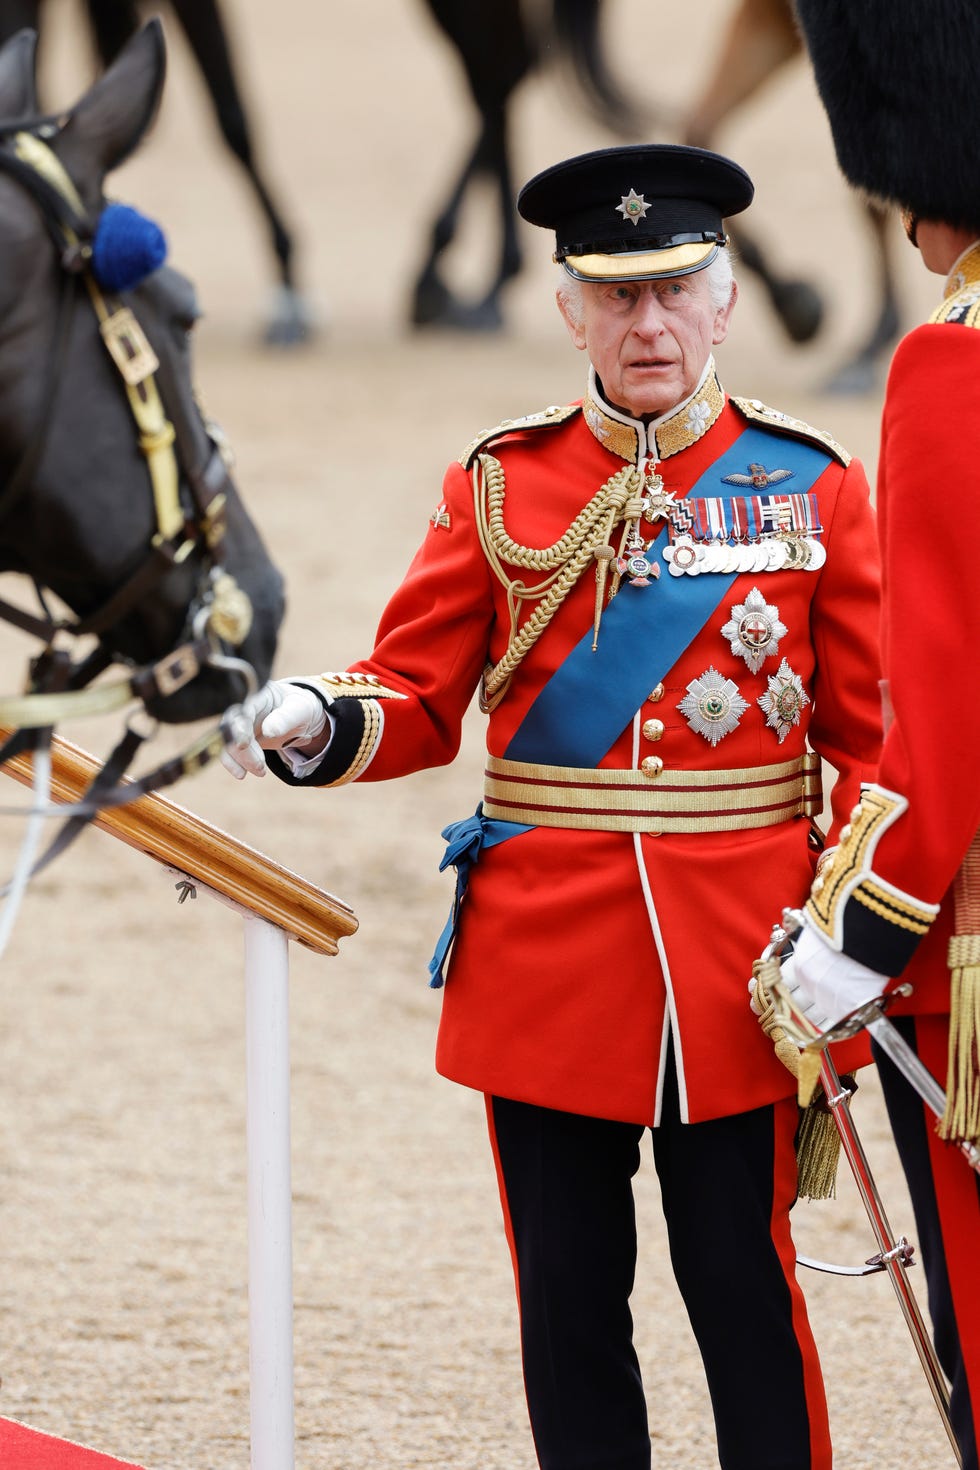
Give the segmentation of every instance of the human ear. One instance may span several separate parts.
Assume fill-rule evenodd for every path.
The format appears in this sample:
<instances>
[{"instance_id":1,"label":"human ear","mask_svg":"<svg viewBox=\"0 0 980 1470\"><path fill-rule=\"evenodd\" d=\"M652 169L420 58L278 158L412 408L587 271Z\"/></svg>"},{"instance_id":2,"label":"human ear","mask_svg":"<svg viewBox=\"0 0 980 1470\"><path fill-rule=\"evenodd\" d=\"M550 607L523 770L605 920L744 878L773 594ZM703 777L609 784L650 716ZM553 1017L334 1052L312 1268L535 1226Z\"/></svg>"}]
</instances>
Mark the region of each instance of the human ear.
<instances>
[{"instance_id":1,"label":"human ear","mask_svg":"<svg viewBox=\"0 0 980 1470\"><path fill-rule=\"evenodd\" d=\"M556 292L556 301L572 342L578 350L584 351L586 347L586 335L582 318L570 308L569 302L563 291L559 288Z\"/></svg>"},{"instance_id":2,"label":"human ear","mask_svg":"<svg viewBox=\"0 0 980 1470\"><path fill-rule=\"evenodd\" d=\"M729 299L725 306L719 309L715 314L712 339L713 345L719 345L726 339L730 327L732 315L738 296L738 287L737 282L733 281Z\"/></svg>"}]
</instances>

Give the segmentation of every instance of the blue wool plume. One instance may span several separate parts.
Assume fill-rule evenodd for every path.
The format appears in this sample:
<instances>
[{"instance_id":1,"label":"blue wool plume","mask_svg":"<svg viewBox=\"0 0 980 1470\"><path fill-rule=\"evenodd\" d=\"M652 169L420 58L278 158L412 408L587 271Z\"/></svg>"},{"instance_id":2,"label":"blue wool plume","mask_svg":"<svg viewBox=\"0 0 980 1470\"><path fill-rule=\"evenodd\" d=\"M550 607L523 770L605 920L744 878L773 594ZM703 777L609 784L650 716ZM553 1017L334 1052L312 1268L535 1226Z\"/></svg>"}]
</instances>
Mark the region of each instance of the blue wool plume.
<instances>
[{"instance_id":1,"label":"blue wool plume","mask_svg":"<svg viewBox=\"0 0 980 1470\"><path fill-rule=\"evenodd\" d=\"M131 289L163 263L167 253L166 239L157 224L127 205L110 202L100 215L92 245L92 269L99 284L109 291L124 291Z\"/></svg>"}]
</instances>

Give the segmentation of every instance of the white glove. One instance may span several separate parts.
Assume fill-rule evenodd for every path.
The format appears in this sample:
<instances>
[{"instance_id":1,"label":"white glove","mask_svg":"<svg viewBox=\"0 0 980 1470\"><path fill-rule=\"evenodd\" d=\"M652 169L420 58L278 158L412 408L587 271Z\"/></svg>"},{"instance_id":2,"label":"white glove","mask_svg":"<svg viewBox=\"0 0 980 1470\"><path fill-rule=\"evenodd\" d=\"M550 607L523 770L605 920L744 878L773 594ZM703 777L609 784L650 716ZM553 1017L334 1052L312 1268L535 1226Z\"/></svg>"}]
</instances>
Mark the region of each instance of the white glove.
<instances>
[{"instance_id":1,"label":"white glove","mask_svg":"<svg viewBox=\"0 0 980 1470\"><path fill-rule=\"evenodd\" d=\"M260 777L267 773L263 750L315 746L307 754L316 754L315 743L328 727L328 717L323 703L310 688L288 679L269 682L226 715L225 723L232 735L221 755L222 764L236 779L241 780L249 773ZM321 749L327 742L321 741Z\"/></svg>"},{"instance_id":2,"label":"white glove","mask_svg":"<svg viewBox=\"0 0 980 1470\"><path fill-rule=\"evenodd\" d=\"M845 1017L882 994L887 986L889 978L842 953L837 952L810 923L804 920L803 927L795 939L793 951L781 965L780 978L798 1009L821 1033L830 1030Z\"/></svg>"}]
</instances>

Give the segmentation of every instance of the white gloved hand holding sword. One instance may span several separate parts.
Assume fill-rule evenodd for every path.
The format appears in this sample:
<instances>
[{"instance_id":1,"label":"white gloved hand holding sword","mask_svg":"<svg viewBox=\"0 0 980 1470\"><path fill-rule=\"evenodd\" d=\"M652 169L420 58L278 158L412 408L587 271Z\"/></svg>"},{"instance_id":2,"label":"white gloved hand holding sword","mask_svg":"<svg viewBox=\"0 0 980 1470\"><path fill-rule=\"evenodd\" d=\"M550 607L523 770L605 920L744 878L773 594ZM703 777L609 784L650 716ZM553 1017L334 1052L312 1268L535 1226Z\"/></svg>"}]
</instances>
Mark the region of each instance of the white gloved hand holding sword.
<instances>
[{"instance_id":1,"label":"white gloved hand holding sword","mask_svg":"<svg viewBox=\"0 0 980 1470\"><path fill-rule=\"evenodd\" d=\"M805 915L799 915L803 923L794 938L792 952L783 961L780 972L781 981L796 1007L819 1032L824 1033L831 1030L853 1012L881 995L889 983L889 977L834 949Z\"/></svg>"}]
</instances>

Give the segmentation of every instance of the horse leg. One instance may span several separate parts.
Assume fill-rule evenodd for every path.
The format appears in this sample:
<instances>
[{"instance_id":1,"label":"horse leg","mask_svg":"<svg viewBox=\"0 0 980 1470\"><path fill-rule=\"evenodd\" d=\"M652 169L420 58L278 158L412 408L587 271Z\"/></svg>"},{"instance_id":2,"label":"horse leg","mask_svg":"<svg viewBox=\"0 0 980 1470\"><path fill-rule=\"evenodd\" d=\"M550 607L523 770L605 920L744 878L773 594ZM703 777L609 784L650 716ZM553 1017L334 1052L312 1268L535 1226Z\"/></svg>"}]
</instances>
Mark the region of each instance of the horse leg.
<instances>
[{"instance_id":1,"label":"horse leg","mask_svg":"<svg viewBox=\"0 0 980 1470\"><path fill-rule=\"evenodd\" d=\"M479 137L433 230L431 251L414 287L412 321L415 326L436 324L466 331L497 331L504 325L500 295L506 283L519 273L524 261L519 242L512 177L507 144L506 104L500 103L485 110ZM439 275L437 263L440 255L455 237L458 215L467 187L478 174L487 175L496 187L501 227L501 251L497 271L484 296L474 303L463 302L451 292Z\"/></svg>"},{"instance_id":2,"label":"horse leg","mask_svg":"<svg viewBox=\"0 0 980 1470\"><path fill-rule=\"evenodd\" d=\"M873 240L879 308L868 335L853 355L831 378L825 386L825 391L849 394L869 393L875 384L878 361L882 354L895 343L901 331L901 315L896 284L894 253L895 238L891 226L891 212L870 201L864 201L866 217Z\"/></svg>"},{"instance_id":3,"label":"horse leg","mask_svg":"<svg viewBox=\"0 0 980 1470\"><path fill-rule=\"evenodd\" d=\"M483 299L470 310L467 325L476 330L498 330L503 324L501 297L505 285L518 275L523 265L523 253L520 246L508 138L508 125L505 105L499 105L486 116L484 132L485 151L480 165L496 183L501 231L501 249L497 272Z\"/></svg>"},{"instance_id":4,"label":"horse leg","mask_svg":"<svg viewBox=\"0 0 980 1470\"><path fill-rule=\"evenodd\" d=\"M87 10L97 52L104 67L108 66L139 27L139 16L135 0L87 0Z\"/></svg>"},{"instance_id":5,"label":"horse leg","mask_svg":"<svg viewBox=\"0 0 980 1470\"><path fill-rule=\"evenodd\" d=\"M222 136L247 173L257 200L269 226L280 279L277 303L265 333L267 342L285 346L296 344L309 336L312 328L310 311L294 282L292 237L258 167L244 104L235 75L229 41L217 0L173 0L173 8L183 28L208 90Z\"/></svg>"},{"instance_id":6,"label":"horse leg","mask_svg":"<svg viewBox=\"0 0 980 1470\"><path fill-rule=\"evenodd\" d=\"M26 28L39 32L38 18L40 7L40 0L0 0L0 46L19 31Z\"/></svg>"},{"instance_id":7,"label":"horse leg","mask_svg":"<svg viewBox=\"0 0 980 1470\"><path fill-rule=\"evenodd\" d=\"M507 147L507 108L510 97L538 60L535 42L527 27L521 0L428 0L429 13L452 47L465 74L467 85L481 124L477 141L432 229L429 252L416 279L413 295L412 324L440 323L466 330L493 330L501 326L500 292L504 283L518 273L522 264ZM502 234L500 263L495 277L484 297L474 304L457 300L438 274L438 259L455 237L459 212L467 189L477 174L489 176L498 191Z\"/></svg>"},{"instance_id":8,"label":"horse leg","mask_svg":"<svg viewBox=\"0 0 980 1470\"><path fill-rule=\"evenodd\" d=\"M438 214L432 227L430 248L413 288L410 319L413 326L453 324L459 305L439 273L438 262L455 237L459 213L469 184L477 169L483 148L483 129L465 162L444 205Z\"/></svg>"},{"instance_id":9,"label":"horse leg","mask_svg":"<svg viewBox=\"0 0 980 1470\"><path fill-rule=\"evenodd\" d=\"M726 30L712 70L702 88L684 127L683 140L687 145L709 148L721 123L756 92L773 73L793 59L803 47L795 25L790 0L740 0ZM814 338L823 320L823 302L814 287L804 280L780 277L752 235L742 227L732 233L732 242L743 265L758 276L783 327L793 342L802 343Z\"/></svg>"}]
</instances>

